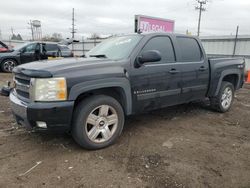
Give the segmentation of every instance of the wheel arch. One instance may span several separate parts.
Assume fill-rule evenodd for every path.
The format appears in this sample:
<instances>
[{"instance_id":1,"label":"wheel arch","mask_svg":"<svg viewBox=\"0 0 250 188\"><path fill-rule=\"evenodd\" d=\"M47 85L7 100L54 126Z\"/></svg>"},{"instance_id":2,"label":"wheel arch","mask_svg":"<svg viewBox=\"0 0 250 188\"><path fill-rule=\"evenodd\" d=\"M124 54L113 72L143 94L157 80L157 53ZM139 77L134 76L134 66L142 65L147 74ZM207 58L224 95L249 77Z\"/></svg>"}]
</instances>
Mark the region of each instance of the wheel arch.
<instances>
[{"instance_id":1,"label":"wheel arch","mask_svg":"<svg viewBox=\"0 0 250 188\"><path fill-rule=\"evenodd\" d=\"M78 84L72 87L69 93L69 100L74 100L75 102L75 106L81 101L86 98L90 96L103 94L115 98L122 106L126 115L130 115L132 112L132 101L131 90L129 81L125 78L114 78L112 79L105 79L92 81L88 81L83 83Z\"/></svg>"},{"instance_id":2,"label":"wheel arch","mask_svg":"<svg viewBox=\"0 0 250 188\"><path fill-rule=\"evenodd\" d=\"M229 82L233 84L235 90L237 90L240 86L240 80L241 74L240 70L236 69L231 69L233 70L226 70L222 72L216 89L215 96L218 95L222 82L225 81Z\"/></svg>"},{"instance_id":3,"label":"wheel arch","mask_svg":"<svg viewBox=\"0 0 250 188\"><path fill-rule=\"evenodd\" d=\"M14 60L17 64L18 65L19 63L18 59L14 57L4 57L2 58L0 63L4 62L2 61L10 60Z\"/></svg>"},{"instance_id":4,"label":"wheel arch","mask_svg":"<svg viewBox=\"0 0 250 188\"><path fill-rule=\"evenodd\" d=\"M17 67L19 64L19 60L18 62L17 58L13 57L3 57L0 61L0 70L4 71L2 67L4 62L4 61L9 60L11 60L15 62Z\"/></svg>"}]
</instances>

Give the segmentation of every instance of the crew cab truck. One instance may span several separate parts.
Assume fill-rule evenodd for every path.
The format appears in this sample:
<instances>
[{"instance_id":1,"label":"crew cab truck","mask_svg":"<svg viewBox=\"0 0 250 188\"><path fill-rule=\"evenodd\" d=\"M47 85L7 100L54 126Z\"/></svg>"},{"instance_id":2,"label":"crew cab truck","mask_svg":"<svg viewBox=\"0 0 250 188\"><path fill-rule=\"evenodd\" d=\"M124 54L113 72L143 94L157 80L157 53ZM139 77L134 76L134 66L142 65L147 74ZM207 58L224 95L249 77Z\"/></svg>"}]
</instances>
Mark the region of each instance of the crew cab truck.
<instances>
[{"instance_id":1,"label":"crew cab truck","mask_svg":"<svg viewBox=\"0 0 250 188\"><path fill-rule=\"evenodd\" d=\"M227 112L232 105L235 91L242 87L244 80L244 71L245 63L243 59L235 58L208 59L199 39L195 37L175 34L157 33L150 34L136 34L114 37L106 40L93 49L82 58L71 58L46 62L35 62L18 66L13 70L15 86L10 94L11 108L18 123L39 131L70 131L76 142L81 146L88 149L98 149L106 147L114 143L121 133L126 116L165 107L207 98L211 100L211 107L219 112Z\"/></svg>"}]
</instances>

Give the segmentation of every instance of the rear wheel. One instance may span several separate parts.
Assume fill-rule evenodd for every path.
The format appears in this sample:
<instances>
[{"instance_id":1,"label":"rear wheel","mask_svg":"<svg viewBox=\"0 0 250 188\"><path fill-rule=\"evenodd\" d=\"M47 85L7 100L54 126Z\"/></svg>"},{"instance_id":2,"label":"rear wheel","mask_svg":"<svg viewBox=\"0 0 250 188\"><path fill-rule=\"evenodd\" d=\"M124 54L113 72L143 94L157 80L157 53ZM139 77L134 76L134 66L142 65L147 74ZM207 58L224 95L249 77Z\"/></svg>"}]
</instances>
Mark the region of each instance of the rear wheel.
<instances>
[{"instance_id":1,"label":"rear wheel","mask_svg":"<svg viewBox=\"0 0 250 188\"><path fill-rule=\"evenodd\" d=\"M228 111L231 107L234 99L234 85L233 87L232 83L223 81L221 85L221 87L219 93L216 97L212 97L210 100L211 104L211 107L215 110L219 112L224 112Z\"/></svg>"},{"instance_id":2,"label":"rear wheel","mask_svg":"<svg viewBox=\"0 0 250 188\"><path fill-rule=\"evenodd\" d=\"M99 95L88 98L80 103L76 108L74 115L72 133L73 137L78 144L83 147L87 149L98 149L106 147L114 143L121 133L123 128L124 122L124 114L123 109L118 101L111 97L103 95Z\"/></svg>"},{"instance_id":3,"label":"rear wheel","mask_svg":"<svg viewBox=\"0 0 250 188\"><path fill-rule=\"evenodd\" d=\"M16 67L17 64L15 60L11 59L5 59L7 60L3 60L1 63L1 70L4 72L12 72L13 68Z\"/></svg>"}]
</instances>

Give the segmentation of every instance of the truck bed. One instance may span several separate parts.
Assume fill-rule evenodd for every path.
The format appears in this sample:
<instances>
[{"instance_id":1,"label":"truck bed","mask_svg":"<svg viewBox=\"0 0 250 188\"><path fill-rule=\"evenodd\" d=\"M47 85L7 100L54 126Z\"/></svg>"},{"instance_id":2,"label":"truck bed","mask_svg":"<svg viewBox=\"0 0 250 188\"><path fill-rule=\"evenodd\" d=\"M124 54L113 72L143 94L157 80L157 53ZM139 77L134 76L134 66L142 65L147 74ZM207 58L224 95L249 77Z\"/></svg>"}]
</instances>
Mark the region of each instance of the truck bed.
<instances>
[{"instance_id":1,"label":"truck bed","mask_svg":"<svg viewBox=\"0 0 250 188\"><path fill-rule=\"evenodd\" d=\"M233 71L235 76L241 78L237 79L241 82L239 83L235 83L236 87L236 90L243 86L244 80L245 62L244 58L229 58L213 57L209 57L208 60L210 67L210 82L208 92L208 96L213 96L217 91L217 85L219 85L215 83L218 83L222 82L221 78L223 78L223 74L225 74L225 76L228 71Z\"/></svg>"}]
</instances>

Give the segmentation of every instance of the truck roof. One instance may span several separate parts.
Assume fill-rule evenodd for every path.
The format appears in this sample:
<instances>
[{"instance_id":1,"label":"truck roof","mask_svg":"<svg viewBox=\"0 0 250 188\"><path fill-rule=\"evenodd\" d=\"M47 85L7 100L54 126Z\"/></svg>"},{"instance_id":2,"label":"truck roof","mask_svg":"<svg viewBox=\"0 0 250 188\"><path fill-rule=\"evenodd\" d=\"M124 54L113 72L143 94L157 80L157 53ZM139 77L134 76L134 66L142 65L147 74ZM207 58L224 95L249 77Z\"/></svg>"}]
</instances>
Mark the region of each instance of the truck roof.
<instances>
[{"instance_id":1,"label":"truck roof","mask_svg":"<svg viewBox=\"0 0 250 188\"><path fill-rule=\"evenodd\" d=\"M130 35L136 35L151 36L157 36L161 35L162 37L162 35L171 36L179 36L193 38L198 38L195 36L183 34L173 33L159 32L150 32L148 33L139 33L127 34Z\"/></svg>"}]
</instances>

